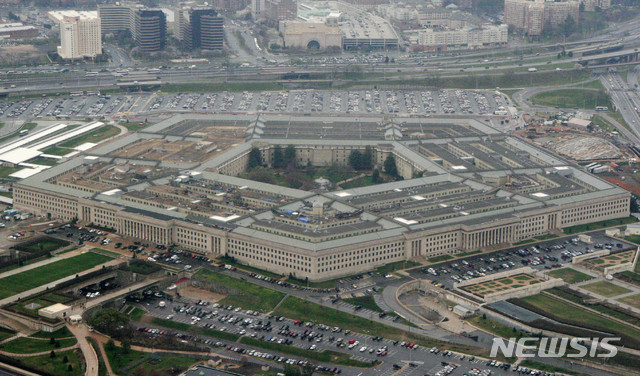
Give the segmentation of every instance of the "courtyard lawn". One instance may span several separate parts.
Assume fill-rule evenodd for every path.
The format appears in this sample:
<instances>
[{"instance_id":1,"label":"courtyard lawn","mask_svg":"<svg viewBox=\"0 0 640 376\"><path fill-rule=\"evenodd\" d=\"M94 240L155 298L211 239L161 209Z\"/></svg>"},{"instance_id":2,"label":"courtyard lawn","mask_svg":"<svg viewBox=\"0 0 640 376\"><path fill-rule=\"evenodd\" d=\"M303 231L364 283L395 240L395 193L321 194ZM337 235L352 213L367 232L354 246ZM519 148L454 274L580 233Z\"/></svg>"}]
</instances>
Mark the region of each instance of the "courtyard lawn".
<instances>
[{"instance_id":1,"label":"courtyard lawn","mask_svg":"<svg viewBox=\"0 0 640 376\"><path fill-rule=\"evenodd\" d=\"M604 228L623 225L625 224L634 223L638 221L637 217L631 216L627 217L621 218L601 221L588 224L579 225L567 227L561 230L566 234L572 234L584 232L588 231L592 231Z\"/></svg>"},{"instance_id":2,"label":"courtyard lawn","mask_svg":"<svg viewBox=\"0 0 640 376\"><path fill-rule=\"evenodd\" d=\"M547 274L552 277L559 278L570 284L577 283L592 279L594 278L584 273L578 271L572 268L563 268L561 269L557 269L552 271Z\"/></svg>"},{"instance_id":3,"label":"courtyard lawn","mask_svg":"<svg viewBox=\"0 0 640 376\"><path fill-rule=\"evenodd\" d=\"M0 347L4 351L16 354L29 354L55 350L57 349L54 344L51 344L49 339L43 339L24 337L20 337L3 344ZM58 348L66 348L74 345L78 342L75 337L70 338L55 340L61 344Z\"/></svg>"},{"instance_id":4,"label":"courtyard lawn","mask_svg":"<svg viewBox=\"0 0 640 376\"><path fill-rule=\"evenodd\" d=\"M84 375L83 369L84 365L84 360L80 351L76 349L63 352L56 352L56 358L51 358L49 354L18 359L26 365L35 368L53 375L76 376ZM68 359L68 363L63 362L65 355ZM72 365L72 371L68 371L68 366Z\"/></svg>"},{"instance_id":5,"label":"courtyard lawn","mask_svg":"<svg viewBox=\"0 0 640 376\"><path fill-rule=\"evenodd\" d=\"M164 375L177 375L190 368L191 366L204 360L203 358L197 358L175 355L163 355L156 358L152 355L133 370L132 374L141 376Z\"/></svg>"},{"instance_id":6,"label":"courtyard lawn","mask_svg":"<svg viewBox=\"0 0 640 376\"><path fill-rule=\"evenodd\" d=\"M285 294L277 291L266 288L238 279L230 277L226 275L205 269L201 269L193 277L198 280L215 284L232 290L233 292L219 302L223 304L264 312L270 312L285 296Z\"/></svg>"},{"instance_id":7,"label":"courtyard lawn","mask_svg":"<svg viewBox=\"0 0 640 376\"><path fill-rule=\"evenodd\" d=\"M120 129L113 125L107 125L96 129L95 129L84 134L62 143L58 146L65 148L73 148L83 144L87 142L97 143L110 137L116 136L120 133Z\"/></svg>"},{"instance_id":8,"label":"courtyard lawn","mask_svg":"<svg viewBox=\"0 0 640 376\"><path fill-rule=\"evenodd\" d=\"M581 286L582 288L595 293L606 297L610 297L617 296L623 294L633 292L630 290L625 288L606 281L601 281Z\"/></svg>"},{"instance_id":9,"label":"courtyard lawn","mask_svg":"<svg viewBox=\"0 0 640 376\"><path fill-rule=\"evenodd\" d=\"M628 305L635 308L640 309L640 294L634 294L636 295L631 295L623 298L617 299L620 302Z\"/></svg>"},{"instance_id":10,"label":"courtyard lawn","mask_svg":"<svg viewBox=\"0 0 640 376\"><path fill-rule=\"evenodd\" d=\"M539 105L563 108L578 108L593 109L597 106L605 106L611 108L612 106L609 96L603 91L576 89L561 89L542 92L535 95L531 98L532 103Z\"/></svg>"},{"instance_id":11,"label":"courtyard lawn","mask_svg":"<svg viewBox=\"0 0 640 376\"><path fill-rule=\"evenodd\" d=\"M120 347L116 346L111 347L105 344L104 348L109 362L113 371L118 373L124 368L128 366L132 363L136 362L146 357L147 355L146 353L133 350L130 350L126 352Z\"/></svg>"},{"instance_id":12,"label":"courtyard lawn","mask_svg":"<svg viewBox=\"0 0 640 376\"><path fill-rule=\"evenodd\" d=\"M113 258L91 252L88 252L83 254L58 261L0 279L0 300L14 295L49 283L91 268L111 260Z\"/></svg>"}]
</instances>

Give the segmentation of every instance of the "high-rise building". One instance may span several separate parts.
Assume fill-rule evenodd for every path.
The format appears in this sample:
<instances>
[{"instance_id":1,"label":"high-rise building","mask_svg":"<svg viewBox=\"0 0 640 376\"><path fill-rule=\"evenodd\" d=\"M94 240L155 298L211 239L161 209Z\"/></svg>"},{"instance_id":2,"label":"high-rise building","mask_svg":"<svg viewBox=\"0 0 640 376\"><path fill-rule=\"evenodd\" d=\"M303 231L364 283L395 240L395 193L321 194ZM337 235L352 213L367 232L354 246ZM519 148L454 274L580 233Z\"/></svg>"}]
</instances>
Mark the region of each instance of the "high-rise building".
<instances>
[{"instance_id":1,"label":"high-rise building","mask_svg":"<svg viewBox=\"0 0 640 376\"><path fill-rule=\"evenodd\" d=\"M60 32L61 44L58 48L58 54L64 59L75 59L88 57L93 58L102 53L101 25L99 18L87 18L76 16L74 17L64 17L60 22Z\"/></svg>"},{"instance_id":2,"label":"high-rise building","mask_svg":"<svg viewBox=\"0 0 640 376\"><path fill-rule=\"evenodd\" d=\"M162 10L156 9L140 9L135 11L134 18L134 24L133 35L136 46L140 48L143 52L155 52L164 49L166 42L166 36L167 32L166 25L166 15Z\"/></svg>"},{"instance_id":3,"label":"high-rise building","mask_svg":"<svg viewBox=\"0 0 640 376\"><path fill-rule=\"evenodd\" d=\"M98 10L98 16L100 19L102 31L103 34L115 33L119 31L129 30L133 33L135 19L134 18L135 11L142 8L143 5L131 3L119 3L115 4L107 4L99 5Z\"/></svg>"},{"instance_id":4,"label":"high-rise building","mask_svg":"<svg viewBox=\"0 0 640 376\"><path fill-rule=\"evenodd\" d=\"M196 8L189 11L189 23L188 30L189 40L191 49L195 49L218 50L223 48L223 18L214 10L210 8Z\"/></svg>"},{"instance_id":5,"label":"high-rise building","mask_svg":"<svg viewBox=\"0 0 640 376\"><path fill-rule=\"evenodd\" d=\"M251 3L251 13L254 20L255 20L259 19L263 17L265 13L265 0L252 0Z\"/></svg>"},{"instance_id":6,"label":"high-rise building","mask_svg":"<svg viewBox=\"0 0 640 376\"><path fill-rule=\"evenodd\" d=\"M556 27L562 24L568 17L572 17L577 24L579 21L579 14L580 2L572 0L562 1L528 0L505 0L504 15L504 22L517 28L522 30L530 36L535 36L540 35L544 28L551 27Z\"/></svg>"},{"instance_id":7,"label":"high-rise building","mask_svg":"<svg viewBox=\"0 0 640 376\"><path fill-rule=\"evenodd\" d=\"M265 0L265 10L264 14L267 19L272 23L278 24L280 21L291 20L296 19L297 15L297 0Z\"/></svg>"}]
</instances>

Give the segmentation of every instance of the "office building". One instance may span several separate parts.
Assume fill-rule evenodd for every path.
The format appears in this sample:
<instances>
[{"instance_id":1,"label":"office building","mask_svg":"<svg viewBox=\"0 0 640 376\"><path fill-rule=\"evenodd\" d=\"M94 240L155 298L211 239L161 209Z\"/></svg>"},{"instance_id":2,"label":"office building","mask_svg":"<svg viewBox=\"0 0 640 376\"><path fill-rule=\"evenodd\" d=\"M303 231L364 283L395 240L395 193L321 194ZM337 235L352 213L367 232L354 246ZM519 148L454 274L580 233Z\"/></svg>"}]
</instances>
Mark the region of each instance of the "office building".
<instances>
[{"instance_id":1,"label":"office building","mask_svg":"<svg viewBox=\"0 0 640 376\"><path fill-rule=\"evenodd\" d=\"M444 27L440 27L424 29L417 32L417 45L433 50L443 51L449 49L474 49L501 46L507 43L508 37L508 25L495 25L485 24L478 27L472 26L452 30Z\"/></svg>"},{"instance_id":2,"label":"office building","mask_svg":"<svg viewBox=\"0 0 640 376\"><path fill-rule=\"evenodd\" d=\"M297 15L297 0L265 0L265 9L264 16L267 20L273 24L278 25L280 21L291 20L296 19Z\"/></svg>"},{"instance_id":3,"label":"office building","mask_svg":"<svg viewBox=\"0 0 640 376\"><path fill-rule=\"evenodd\" d=\"M130 30L133 34L134 24L135 26L134 19L135 10L142 8L142 5L138 4L122 2L124 3L108 4L103 4L98 6L98 17L100 18L102 33L105 34L116 33L120 31Z\"/></svg>"},{"instance_id":4,"label":"office building","mask_svg":"<svg viewBox=\"0 0 640 376\"><path fill-rule=\"evenodd\" d=\"M77 16L73 17L64 17L60 22L60 34L61 44L58 48L58 54L64 59L94 58L102 53L101 25L98 17L88 18Z\"/></svg>"},{"instance_id":5,"label":"office building","mask_svg":"<svg viewBox=\"0 0 640 376\"><path fill-rule=\"evenodd\" d=\"M155 52L163 50L165 46L167 34L166 15L162 10L156 9L137 9L134 14L134 23L133 36L136 46L144 52Z\"/></svg>"},{"instance_id":6,"label":"office building","mask_svg":"<svg viewBox=\"0 0 640 376\"><path fill-rule=\"evenodd\" d=\"M0 25L0 39L8 39L27 38L38 37L39 33L38 29L33 26L27 25L20 23L5 23Z\"/></svg>"},{"instance_id":7,"label":"office building","mask_svg":"<svg viewBox=\"0 0 640 376\"><path fill-rule=\"evenodd\" d=\"M206 115L184 114L147 127L142 133L124 136L14 183L14 208L44 216L114 229L118 234L154 244L172 245L211 257L229 256L241 263L275 273L313 281L323 281L372 270L388 263L506 246L572 226L629 216L630 193L527 141L500 132L475 119L460 118L408 117L315 117L272 115ZM246 170L251 150L259 150L263 165L272 166L275 147L294 147L297 166L347 165L350 152L370 150L374 166L381 166L392 155L402 180L370 186L321 192L289 188L238 177ZM413 135L423 135L418 143Z\"/></svg>"},{"instance_id":8,"label":"office building","mask_svg":"<svg viewBox=\"0 0 640 376\"><path fill-rule=\"evenodd\" d=\"M183 24L183 37L190 49L219 50L223 48L224 35L223 34L223 18L214 10L210 8L197 8L188 10L188 21Z\"/></svg>"},{"instance_id":9,"label":"office building","mask_svg":"<svg viewBox=\"0 0 640 376\"><path fill-rule=\"evenodd\" d=\"M579 21L579 16L580 2L571 0L565 1L525 0L505 0L504 13L504 22L509 25L521 30L529 36L539 36L546 27L555 28L561 25L568 17L572 17L577 24Z\"/></svg>"}]
</instances>

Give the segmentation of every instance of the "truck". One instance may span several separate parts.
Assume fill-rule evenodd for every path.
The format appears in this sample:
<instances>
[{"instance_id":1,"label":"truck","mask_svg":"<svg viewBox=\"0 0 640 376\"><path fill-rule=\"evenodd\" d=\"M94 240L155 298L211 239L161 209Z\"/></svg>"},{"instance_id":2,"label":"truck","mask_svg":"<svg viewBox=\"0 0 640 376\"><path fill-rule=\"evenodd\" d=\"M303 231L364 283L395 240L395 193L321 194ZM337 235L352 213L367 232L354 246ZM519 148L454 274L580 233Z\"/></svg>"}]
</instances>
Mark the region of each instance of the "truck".
<instances>
[{"instance_id":1,"label":"truck","mask_svg":"<svg viewBox=\"0 0 640 376\"><path fill-rule=\"evenodd\" d=\"M528 72L537 72L537 68L535 68L531 67L533 68L528 68Z\"/></svg>"}]
</instances>

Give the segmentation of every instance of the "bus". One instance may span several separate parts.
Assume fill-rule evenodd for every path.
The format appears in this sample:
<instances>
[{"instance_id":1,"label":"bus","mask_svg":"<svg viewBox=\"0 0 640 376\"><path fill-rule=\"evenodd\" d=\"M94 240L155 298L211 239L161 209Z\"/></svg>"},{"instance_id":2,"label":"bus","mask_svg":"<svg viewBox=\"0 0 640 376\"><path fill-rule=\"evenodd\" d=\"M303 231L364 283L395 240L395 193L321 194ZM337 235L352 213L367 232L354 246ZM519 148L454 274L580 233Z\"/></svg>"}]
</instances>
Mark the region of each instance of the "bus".
<instances>
[{"instance_id":1,"label":"bus","mask_svg":"<svg viewBox=\"0 0 640 376\"><path fill-rule=\"evenodd\" d=\"M26 130L22 130L19 132L19 136L21 137L27 135L29 132L29 130L24 129Z\"/></svg>"},{"instance_id":2,"label":"bus","mask_svg":"<svg viewBox=\"0 0 640 376\"><path fill-rule=\"evenodd\" d=\"M85 94L81 91L79 92L71 92L70 95L72 97L82 96Z\"/></svg>"},{"instance_id":3,"label":"bus","mask_svg":"<svg viewBox=\"0 0 640 376\"><path fill-rule=\"evenodd\" d=\"M99 96L100 94L100 92L98 91L87 91L86 94L87 96L91 96L94 95Z\"/></svg>"},{"instance_id":4,"label":"bus","mask_svg":"<svg viewBox=\"0 0 640 376\"><path fill-rule=\"evenodd\" d=\"M597 111L607 111L609 110L607 106L596 106L595 109Z\"/></svg>"},{"instance_id":5,"label":"bus","mask_svg":"<svg viewBox=\"0 0 640 376\"><path fill-rule=\"evenodd\" d=\"M85 77L90 77L99 75L98 74L98 72L90 71L88 72L86 72Z\"/></svg>"}]
</instances>

